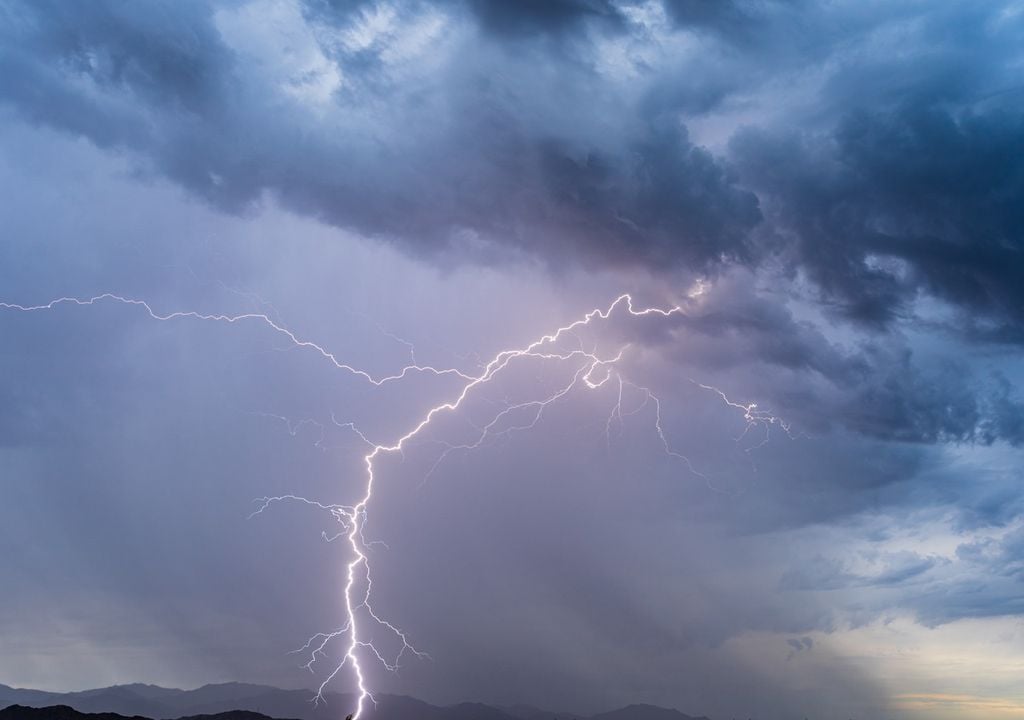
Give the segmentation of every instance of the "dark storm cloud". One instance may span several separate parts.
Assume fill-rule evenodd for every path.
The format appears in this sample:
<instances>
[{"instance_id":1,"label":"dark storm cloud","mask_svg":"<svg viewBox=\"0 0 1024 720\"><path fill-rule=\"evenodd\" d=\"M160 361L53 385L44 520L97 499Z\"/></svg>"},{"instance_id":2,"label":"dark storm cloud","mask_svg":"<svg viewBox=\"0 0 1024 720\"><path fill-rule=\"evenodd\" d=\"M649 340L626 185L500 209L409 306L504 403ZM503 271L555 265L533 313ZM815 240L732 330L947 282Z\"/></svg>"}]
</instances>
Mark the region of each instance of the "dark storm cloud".
<instances>
[{"instance_id":1,"label":"dark storm cloud","mask_svg":"<svg viewBox=\"0 0 1024 720\"><path fill-rule=\"evenodd\" d=\"M473 15L485 31L496 36L521 37L536 33L543 35L561 36L578 31L589 22L596 22L611 28L621 27L624 20L620 8L611 0L519 0L515 3L501 0L441 0L437 4L450 9L467 11ZM327 17L342 21L350 19L352 14L375 4L373 0L302 0L307 11L321 17ZM413 6L430 4L420 0L407 4Z\"/></svg>"},{"instance_id":2,"label":"dark storm cloud","mask_svg":"<svg viewBox=\"0 0 1024 720\"><path fill-rule=\"evenodd\" d=\"M707 151L693 146L680 126L667 121L655 123L629 149L631 158L624 167L617 158L603 157L598 153L581 152L566 144L546 144L541 158L545 186L558 214L566 216L565 232L582 233L581 244L594 243L623 264L670 265L681 261L695 269L719 258L750 260L750 248L745 234L761 219L755 196L732 186L732 179Z\"/></svg>"},{"instance_id":3,"label":"dark storm cloud","mask_svg":"<svg viewBox=\"0 0 1024 720\"><path fill-rule=\"evenodd\" d=\"M666 0L664 4L669 16L682 27L709 32L733 40L754 40L769 37L773 34L764 32L766 24L775 26L785 19L794 20L791 10L800 8L807 9L807 3L793 0L723 0L719 2L704 0Z\"/></svg>"},{"instance_id":4,"label":"dark storm cloud","mask_svg":"<svg viewBox=\"0 0 1024 720\"><path fill-rule=\"evenodd\" d=\"M827 74L813 114L804 121L770 129L750 126L732 140L732 156L744 169L744 178L773 209L773 226L792 237L790 261L813 278L826 299L860 322L883 325L908 314L918 293L939 298L964 312L956 325L973 335L1001 341L1020 341L1024 307L1020 293L1024 255L1019 197L1024 190L1024 118L1022 96L1014 68L1019 59L1020 14L1000 5L953 3L923 14L901 4L861 25L865 35L848 39L865 44L864 50L834 54L835 70ZM897 47L887 24L903 30ZM818 16L823 30L829 19Z\"/></svg>"},{"instance_id":5,"label":"dark storm cloud","mask_svg":"<svg viewBox=\"0 0 1024 720\"><path fill-rule=\"evenodd\" d=\"M666 334L666 324L630 324L628 338L644 342L680 363L697 369L713 367L735 379L751 373L749 393L755 394L802 431L816 434L840 427L870 438L915 443L976 443L986 446L1002 440L1016 446L1024 442L1024 408L1018 390L999 372L978 373L962 360L917 356L905 337L895 332L865 334L852 343L838 343L815 324L798 318L783 303L773 302L755 289L755 277L742 272L725 274L674 322L674 328Z\"/></svg>"},{"instance_id":6,"label":"dark storm cloud","mask_svg":"<svg viewBox=\"0 0 1024 720\"><path fill-rule=\"evenodd\" d=\"M738 137L734 145L758 184L779 199L783 222L797 233L796 262L851 315L866 322L884 323L909 310L907 305L921 289L983 319L975 331L1000 339L1019 341L1024 335L1024 236L1021 231L1024 209L1024 115L1009 111L983 113L967 112L958 117L941 108L902 107L891 111L850 113L829 136L768 137L751 130Z\"/></svg>"},{"instance_id":7,"label":"dark storm cloud","mask_svg":"<svg viewBox=\"0 0 1024 720\"><path fill-rule=\"evenodd\" d=\"M677 119L656 117L640 119L625 137L574 137L529 119L532 89L524 76L503 84L485 65L480 72L444 66L426 90L396 86L370 49L332 54L347 77L329 109L344 125L348 104L385 103L385 114L369 118L371 126L352 134L306 123L298 113L272 101L273 86L254 96L261 79L220 38L209 7L192 2L154 13L140 6L14 3L7 11L3 98L30 119L83 135L103 146L128 149L201 196L228 210L240 210L270 191L294 209L366 234L396 240L417 253L468 241L521 248L557 263L713 266L727 258L749 260L752 251L745 235L760 219L755 196L742 188L714 156L693 144ZM605 6L570 3L508 5L476 2L470 6L486 27L558 30L584 16L607 14ZM564 59L567 71L586 83L595 81L590 70ZM437 102L450 104L455 113L439 126ZM468 41L456 63L473 63L474 44ZM367 9L342 5L347 22ZM538 63L556 58L539 49ZM423 104L420 92L434 95Z\"/></svg>"},{"instance_id":8,"label":"dark storm cloud","mask_svg":"<svg viewBox=\"0 0 1024 720\"><path fill-rule=\"evenodd\" d=\"M31 4L9 3L2 9L5 20L5 46L0 56L5 67L3 97L33 120L85 135L101 146L140 147L153 140L142 126L145 110L210 114L228 92L224 70L231 58L210 22L211 8L204 3L188 1L171 6L145 7L120 3L81 4L45 1ZM119 100L100 101L76 81L90 80L100 92L119 94ZM142 102L132 107L134 97Z\"/></svg>"},{"instance_id":9,"label":"dark storm cloud","mask_svg":"<svg viewBox=\"0 0 1024 720\"><path fill-rule=\"evenodd\" d=\"M966 366L952 363L931 369L916 364L909 353L882 353L868 352L867 357L880 361L853 390L852 396L836 412L848 426L864 434L884 439L915 442L978 442L988 444L1000 439L1019 445L1024 439L1018 428L1006 422L1007 415L1019 416L1022 406L1004 396L1005 386L1000 382L991 383L977 380Z\"/></svg>"},{"instance_id":10,"label":"dark storm cloud","mask_svg":"<svg viewBox=\"0 0 1024 720\"><path fill-rule=\"evenodd\" d=\"M622 25L623 19L619 7L611 0L525 0L521 2L511 3L500 0L465 0L466 4L479 19L480 23L487 31L500 35L519 35L537 32L559 34L578 29L580 25L588 21L599 21L613 27Z\"/></svg>"},{"instance_id":11,"label":"dark storm cloud","mask_svg":"<svg viewBox=\"0 0 1024 720\"><path fill-rule=\"evenodd\" d=\"M219 207L239 212L270 192L291 208L362 233L398 242L413 252L499 257L504 247L555 263L708 271L730 262L752 266L780 251L851 317L880 326L903 314L920 290L973 314L959 323L978 336L1015 342L1024 339L1024 275L1020 235L1024 122L1012 92L994 104L970 104L1002 87L1020 20L997 7L956 3L930 14L908 7L822 9L797 2L667 2L664 9L677 28L708 35L710 57L720 59L728 74L642 65L641 80L651 86L638 100L617 101L617 88L597 68L597 35L609 30L637 43L646 31L628 16L639 6L599 0L511 3L477 0L389 5L402 25L439 11L449 24L445 32L464 31L435 70L413 77L389 67L379 43L350 47L323 39L357 27L381 7L374 2L306 2L305 17L318 28L320 48L344 77L326 103L327 124L312 121L296 106L273 99L280 89L225 41L215 23L216 7L195 1L152 8L114 3L7 3L2 95L8 104L30 119L88 137L104 147L124 148ZM678 111L710 112L764 80L766 59L778 74L827 57L833 66L823 85L818 111L784 130L750 128L731 143L743 182L723 159L692 143ZM560 102L559 85L540 79L549 65L592 106L583 126L561 126L546 115ZM906 28L910 51L892 59L841 48L864 46L889 23ZM757 194L771 200L776 211L765 228ZM379 108L352 126L352 110ZM485 40L496 35L507 41L490 48Z\"/></svg>"}]
</instances>

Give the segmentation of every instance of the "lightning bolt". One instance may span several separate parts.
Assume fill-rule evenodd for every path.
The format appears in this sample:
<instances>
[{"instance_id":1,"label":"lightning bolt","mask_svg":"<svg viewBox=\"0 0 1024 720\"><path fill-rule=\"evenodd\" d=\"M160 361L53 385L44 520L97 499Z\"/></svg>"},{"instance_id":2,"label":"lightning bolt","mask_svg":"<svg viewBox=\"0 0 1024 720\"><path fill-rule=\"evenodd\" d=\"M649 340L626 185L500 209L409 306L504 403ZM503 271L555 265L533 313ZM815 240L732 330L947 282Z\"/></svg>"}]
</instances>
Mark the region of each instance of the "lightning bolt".
<instances>
[{"instance_id":1,"label":"lightning bolt","mask_svg":"<svg viewBox=\"0 0 1024 720\"><path fill-rule=\"evenodd\" d=\"M194 311L179 311L163 314L157 313L148 302L111 293L105 293L88 298L60 297L45 304L28 306L0 301L0 309L28 312L50 310L60 305L69 304L81 306L91 306L104 301L109 301L143 308L152 319L162 321L189 318L205 321L234 324L249 321L260 322L284 337L297 348L307 348L316 352L339 369L360 377L377 387L405 378L414 373L426 373L440 376L453 375L470 382L473 377L451 368L441 369L413 363L405 366L398 373L378 377L341 361L334 354L315 342L301 338L265 313L245 313L236 315L216 314L207 314Z\"/></svg>"},{"instance_id":2,"label":"lightning bolt","mask_svg":"<svg viewBox=\"0 0 1024 720\"><path fill-rule=\"evenodd\" d=\"M576 389L596 390L610 384L617 398L605 426L610 445L611 428L652 405L654 430L666 454L681 461L690 472L710 482L709 478L672 447L662 426L661 401L651 390L625 379L616 367L631 347L625 344L613 354L602 356L596 349L586 350L576 332L620 313L627 319L650 317L667 320L685 313L681 306L637 308L630 294L622 294L606 307L594 309L522 347L501 350L474 374L455 369L416 364L415 349L410 342L386 332L389 337L408 347L410 362L394 374L377 376L342 361L324 346L302 337L281 323L272 305L259 301L274 314L251 312L234 315L201 313L196 311L157 312L147 301L106 293L87 298L62 297L37 306L0 302L0 309L24 312L48 311L62 305L92 306L106 301L141 308L151 319L163 322L184 319L230 324L261 323L296 347L316 353L336 367L378 387L422 374L455 378L461 383L448 399L428 409L406 432L390 442L373 442L353 422L341 422L332 415L332 424L353 432L368 448L362 459L365 469L363 493L355 504L327 504L292 494L260 498L251 519L279 502L298 502L329 514L341 528L335 535L322 534L326 541L346 540L350 554L345 573L343 625L333 631L314 634L296 653L308 654L308 670L327 655L327 647L336 640L347 640L342 657L319 686L315 699L322 700L326 686L346 667L350 668L358 693L352 720L359 720L368 701L376 703L368 686L361 658L364 651L390 670L396 670L407 653L420 658L430 656L413 646L404 630L377 614L371 605L373 586L368 549L378 541L367 541L364 530L377 478L376 461L385 456L401 452L441 415L457 413L478 388L488 384L512 365L527 360L546 363L575 364L570 380L541 398L506 404L483 425L474 426L478 434L470 442L448 444L423 478L425 482L452 452L477 449L491 438L533 428L540 422L546 409ZM758 426L764 429L764 439L756 448L768 441L770 429L777 426L790 433L790 425L755 405L734 402L718 388L690 381L702 389L718 394L726 405L741 412L747 425L737 442ZM389 658L370 640L361 620L367 620L390 633L401 645L394 657ZM292 436L305 423L320 428L322 443L324 426L311 419L295 422L280 416L263 414L284 423ZM633 409L623 410L625 389L636 392L641 400ZM563 340L575 336L578 349L559 349Z\"/></svg>"}]
</instances>

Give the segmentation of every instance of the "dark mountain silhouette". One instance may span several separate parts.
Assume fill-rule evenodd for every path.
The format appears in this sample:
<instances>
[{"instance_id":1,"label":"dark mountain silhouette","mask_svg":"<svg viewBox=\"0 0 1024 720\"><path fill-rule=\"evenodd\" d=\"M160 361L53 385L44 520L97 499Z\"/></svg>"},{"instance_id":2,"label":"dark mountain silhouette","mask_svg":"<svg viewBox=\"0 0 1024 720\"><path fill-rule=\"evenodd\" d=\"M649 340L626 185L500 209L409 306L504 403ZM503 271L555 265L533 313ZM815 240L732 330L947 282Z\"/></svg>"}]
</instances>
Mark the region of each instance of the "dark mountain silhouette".
<instances>
[{"instance_id":1,"label":"dark mountain silhouette","mask_svg":"<svg viewBox=\"0 0 1024 720\"><path fill-rule=\"evenodd\" d=\"M130 718L112 713L86 714L78 711L66 705L59 705L35 708L15 704L0 710L0 720L147 720L138 715Z\"/></svg>"},{"instance_id":2,"label":"dark mountain silhouette","mask_svg":"<svg viewBox=\"0 0 1024 720\"><path fill-rule=\"evenodd\" d=\"M293 718L297 720L342 720L354 707L355 699L351 694L325 693L325 702L312 703L314 693L309 690L285 690L268 686L242 683L210 684L193 690L182 690L142 684L121 685L78 692L58 693L0 686L0 708L15 705L26 711L36 708L51 710L62 705L75 715L17 716L0 715L0 720L120 720L140 717L144 720L188 720L199 717L221 720L260 720L264 718ZM633 705L591 717L577 714L550 711L525 705L497 707L476 703L464 703L448 706L436 706L410 697L397 695L377 695L377 707L369 705L361 720L481 720L639 720L708 720L692 717L675 710L648 705Z\"/></svg>"},{"instance_id":3,"label":"dark mountain silhouette","mask_svg":"<svg viewBox=\"0 0 1024 720\"><path fill-rule=\"evenodd\" d=\"M128 716L112 713L82 713L66 705L61 705L41 707L29 707L15 704L0 711L0 720L149 720L141 716ZM273 720L262 714L246 711L232 711L232 712L184 717L179 720Z\"/></svg>"}]
</instances>

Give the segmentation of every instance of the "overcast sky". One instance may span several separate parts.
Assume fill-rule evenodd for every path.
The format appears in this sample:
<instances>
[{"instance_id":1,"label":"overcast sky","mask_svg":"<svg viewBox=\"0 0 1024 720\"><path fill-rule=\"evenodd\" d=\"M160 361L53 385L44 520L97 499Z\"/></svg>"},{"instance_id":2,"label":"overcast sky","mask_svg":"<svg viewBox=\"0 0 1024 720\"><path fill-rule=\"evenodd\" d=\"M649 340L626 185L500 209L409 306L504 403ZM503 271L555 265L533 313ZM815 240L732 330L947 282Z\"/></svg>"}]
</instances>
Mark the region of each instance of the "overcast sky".
<instances>
[{"instance_id":1,"label":"overcast sky","mask_svg":"<svg viewBox=\"0 0 1024 720\"><path fill-rule=\"evenodd\" d=\"M243 0L159 2L0 0L0 302L28 306L110 292L149 303L154 312L259 313L378 377L415 362L472 373L503 348L520 347L629 291L640 306L681 307L672 318L611 315L557 346L609 357L629 346L600 389L575 383L526 430L489 434L476 450L461 450L502 408L545 398L570 384L581 360L519 362L376 468L377 488L366 519L376 607L432 659L405 657L394 675L364 657L371 688L442 702L524 703L584 713L644 701L717 718L1024 719L1024 80L1024 3L767 0ZM260 322L156 321L140 306L107 301L35 312L0 309L0 683L64 691L134 681L182 687L232 680L314 688L345 652L336 642L311 674L290 650L342 624L346 544L323 540L341 529L329 513L302 503L279 503L249 520L254 498L294 493L327 504L354 504L363 492L365 441L392 443L461 387L458 376L421 374L378 388ZM702 384L787 423L747 428L744 413ZM534 419L531 405L507 415L497 431ZM343 670L329 687L349 692L353 676ZM376 641L394 654L394 638L377 627Z\"/></svg>"}]
</instances>

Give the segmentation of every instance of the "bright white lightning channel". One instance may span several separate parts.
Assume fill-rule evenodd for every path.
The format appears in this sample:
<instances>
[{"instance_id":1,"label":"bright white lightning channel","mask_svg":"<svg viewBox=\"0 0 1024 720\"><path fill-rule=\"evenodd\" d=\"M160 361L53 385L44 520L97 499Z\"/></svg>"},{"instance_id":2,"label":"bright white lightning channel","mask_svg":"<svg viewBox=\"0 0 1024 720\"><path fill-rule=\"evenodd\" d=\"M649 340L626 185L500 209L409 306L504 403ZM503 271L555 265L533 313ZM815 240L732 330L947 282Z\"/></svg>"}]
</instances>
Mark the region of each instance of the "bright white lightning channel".
<instances>
[{"instance_id":1,"label":"bright white lightning channel","mask_svg":"<svg viewBox=\"0 0 1024 720\"><path fill-rule=\"evenodd\" d=\"M192 319L232 324L248 321L262 323L296 347L313 350L336 367L379 387L418 374L456 377L462 384L450 399L430 408L406 433L389 443L373 443L352 423L333 422L356 433L370 448L364 456L365 482L363 495L354 505L326 504L295 495L261 498L255 516L276 502L291 501L303 503L329 513L343 528L334 536L323 535L329 541L345 538L351 551L344 590L345 623L334 631L314 635L298 652L310 653L306 667L311 670L318 659L326 657L326 649L335 639L348 639L343 657L318 687L317 698L322 699L325 688L346 667L350 668L358 691L353 720L358 720L373 697L367 683L360 655L363 650L389 670L396 670L406 653L426 658L426 654L414 647L403 630L375 613L370 602L373 587L367 550L371 544L362 534L375 483L375 461L384 455L400 452L442 413L456 413L476 388L488 383L515 361L526 359L577 364L570 381L542 399L506 405L484 425L476 428L479 433L474 441L457 445L449 443L424 478L429 477L450 452L478 448L491 436L531 428L540 421L546 408L578 387L594 390L603 387L613 378L617 384L617 400L607 420L606 431L610 436L612 425L640 412L649 404L654 405L654 427L665 452L683 462L690 472L709 481L708 477L695 469L687 457L673 450L661 425L661 401L647 388L625 380L615 367L629 349L628 344L606 357L582 348L558 352L559 342L577 330L620 312L635 318L652 316L667 319L684 314L682 306L636 308L629 293L621 295L605 308L595 308L578 319L520 348L501 350L475 375L455 369L416 364L414 350L409 343L411 363L392 375L376 376L342 361L321 345L301 337L265 313L211 314L189 311L157 313L148 302L107 292L88 298L62 297L41 305L24 305L0 302L0 309L27 312L51 310L60 305L90 306L107 301L141 308L154 320ZM717 394L726 405L742 412L746 427L740 439L755 428L763 429L765 443L773 425L789 433L789 425L753 404L734 403L718 388L690 381L701 388ZM362 633L358 615L361 610L375 623L393 634L402 647L390 660ZM623 391L626 386L638 391L643 399L637 408L623 412ZM502 422L516 413L525 413L529 421L502 428ZM288 424L290 433L299 425L279 417ZM365 584L361 594L356 592L358 582Z\"/></svg>"}]
</instances>

